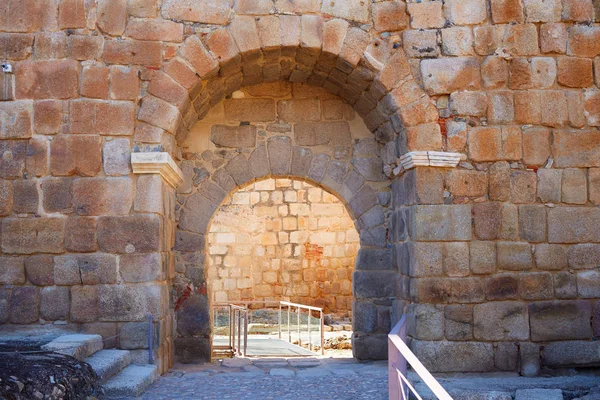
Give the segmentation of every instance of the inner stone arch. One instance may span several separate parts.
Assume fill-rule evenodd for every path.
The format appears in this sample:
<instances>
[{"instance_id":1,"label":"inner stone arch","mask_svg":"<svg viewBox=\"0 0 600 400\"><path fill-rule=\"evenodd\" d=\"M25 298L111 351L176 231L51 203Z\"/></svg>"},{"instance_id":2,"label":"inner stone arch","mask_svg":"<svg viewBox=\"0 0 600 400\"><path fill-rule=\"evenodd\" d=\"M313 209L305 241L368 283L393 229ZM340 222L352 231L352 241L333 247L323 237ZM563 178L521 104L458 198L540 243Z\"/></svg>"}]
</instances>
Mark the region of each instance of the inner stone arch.
<instances>
[{"instance_id":1,"label":"inner stone arch","mask_svg":"<svg viewBox=\"0 0 600 400\"><path fill-rule=\"evenodd\" d=\"M298 179L326 189L337 197L347 210L358 232L360 249L353 277L353 300L360 310L368 310L369 320L358 318L361 322L355 331L355 341L373 340L373 334L383 344L390 327L389 314L395 294L396 274L392 267L392 258L388 238L387 216L391 195L391 180L383 174L383 159L390 147L377 142L361 118L338 97L322 89L298 83L276 82L247 87L232 93L231 97L221 101L195 126L182 146L182 159L180 165L186 179L178 189L176 215L177 225L174 248L176 271L172 292L172 301L177 317L175 349L180 361L192 361L210 356L211 317L207 270L209 254L206 243L212 221L218 209L228 197L241 188L267 178ZM385 358L383 346L365 346L359 358ZM376 353L371 354L369 348L376 348Z\"/></svg>"}]
</instances>

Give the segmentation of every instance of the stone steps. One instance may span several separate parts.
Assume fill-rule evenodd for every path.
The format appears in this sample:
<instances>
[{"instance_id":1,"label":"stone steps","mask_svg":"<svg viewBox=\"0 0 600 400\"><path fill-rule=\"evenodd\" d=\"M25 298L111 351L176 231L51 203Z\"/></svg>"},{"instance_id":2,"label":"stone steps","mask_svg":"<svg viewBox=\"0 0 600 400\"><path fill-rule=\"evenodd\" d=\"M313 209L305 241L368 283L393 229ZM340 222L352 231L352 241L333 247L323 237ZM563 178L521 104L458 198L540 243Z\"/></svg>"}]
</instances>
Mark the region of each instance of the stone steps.
<instances>
[{"instance_id":1,"label":"stone steps","mask_svg":"<svg viewBox=\"0 0 600 400\"><path fill-rule=\"evenodd\" d=\"M106 396L113 397L138 396L149 386L154 382L158 375L158 368L154 365L129 365L118 374L107 381L103 386Z\"/></svg>"},{"instance_id":2,"label":"stone steps","mask_svg":"<svg viewBox=\"0 0 600 400\"><path fill-rule=\"evenodd\" d=\"M89 335L85 334L70 334L61 336L42 346L42 350L52 351L54 352L71 356L81 361L103 349L102 336L93 334Z\"/></svg>"},{"instance_id":3,"label":"stone steps","mask_svg":"<svg viewBox=\"0 0 600 400\"><path fill-rule=\"evenodd\" d=\"M90 364L102 382L106 382L110 378L115 375L128 366L131 362L131 354L128 350L106 349L100 351L85 359L88 364Z\"/></svg>"}]
</instances>

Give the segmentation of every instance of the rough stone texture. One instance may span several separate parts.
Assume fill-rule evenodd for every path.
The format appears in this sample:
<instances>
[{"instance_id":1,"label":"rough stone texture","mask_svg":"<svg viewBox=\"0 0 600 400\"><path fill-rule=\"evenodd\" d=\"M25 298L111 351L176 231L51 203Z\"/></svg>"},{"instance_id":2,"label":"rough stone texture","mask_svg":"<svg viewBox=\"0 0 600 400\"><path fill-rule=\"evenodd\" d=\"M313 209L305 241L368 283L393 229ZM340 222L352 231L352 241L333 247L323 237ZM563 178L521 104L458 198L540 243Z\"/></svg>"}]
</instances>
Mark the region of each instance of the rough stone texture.
<instances>
[{"instance_id":1,"label":"rough stone texture","mask_svg":"<svg viewBox=\"0 0 600 400\"><path fill-rule=\"evenodd\" d=\"M529 311L531 327L531 339L534 341L548 341L570 339L588 339L592 337L592 331L590 322L592 309L591 304L587 301L557 301L551 302L532 303L529 307Z\"/></svg>"},{"instance_id":2,"label":"rough stone texture","mask_svg":"<svg viewBox=\"0 0 600 400\"><path fill-rule=\"evenodd\" d=\"M500 302L498 303L492 303L475 305L473 310L474 330L474 338L481 340L495 340L499 341L516 340L525 340L529 339L528 319L528 314L526 306L520 303L514 302Z\"/></svg>"},{"instance_id":3,"label":"rough stone texture","mask_svg":"<svg viewBox=\"0 0 600 400\"><path fill-rule=\"evenodd\" d=\"M492 345L488 343L464 342L445 342L441 341L435 342L413 340L411 344L411 349L419 359L430 372L446 371L449 372L460 371L467 372L485 372L494 369L494 358ZM469 357L452 357L457 354L469 354Z\"/></svg>"}]
</instances>

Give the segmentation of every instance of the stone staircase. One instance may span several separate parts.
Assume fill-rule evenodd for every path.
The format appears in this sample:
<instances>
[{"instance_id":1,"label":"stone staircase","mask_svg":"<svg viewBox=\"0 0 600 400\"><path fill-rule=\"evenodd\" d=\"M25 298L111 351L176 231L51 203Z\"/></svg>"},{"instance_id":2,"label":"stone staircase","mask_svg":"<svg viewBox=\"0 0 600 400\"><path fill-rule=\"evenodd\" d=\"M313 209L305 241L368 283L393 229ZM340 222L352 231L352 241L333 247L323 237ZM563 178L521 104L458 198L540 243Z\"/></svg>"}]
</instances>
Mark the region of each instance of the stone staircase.
<instances>
[{"instance_id":1,"label":"stone staircase","mask_svg":"<svg viewBox=\"0 0 600 400\"><path fill-rule=\"evenodd\" d=\"M101 335L72 334L61 336L43 346L42 349L72 356L91 365L99 377L107 397L125 397L138 396L159 376L156 365L139 365L131 364L132 356L128 350L104 349Z\"/></svg>"}]
</instances>

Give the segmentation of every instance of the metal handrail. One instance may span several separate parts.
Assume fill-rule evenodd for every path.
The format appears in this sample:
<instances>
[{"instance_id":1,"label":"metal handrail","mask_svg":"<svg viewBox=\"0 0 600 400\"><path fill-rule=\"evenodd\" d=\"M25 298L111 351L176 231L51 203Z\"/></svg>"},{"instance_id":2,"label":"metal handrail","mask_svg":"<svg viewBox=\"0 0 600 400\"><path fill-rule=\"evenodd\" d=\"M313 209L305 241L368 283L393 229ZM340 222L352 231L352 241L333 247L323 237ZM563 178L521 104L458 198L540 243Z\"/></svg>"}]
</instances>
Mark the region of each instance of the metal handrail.
<instances>
[{"instance_id":1,"label":"metal handrail","mask_svg":"<svg viewBox=\"0 0 600 400\"><path fill-rule=\"evenodd\" d=\"M230 351L234 354L246 357L247 353L248 320L248 309L231 303L213 303L213 307L227 307L229 314L229 344L225 349ZM243 337L243 351L242 348L242 335ZM243 328L243 336L242 333L242 326ZM236 336L237 338L237 344L236 341Z\"/></svg>"},{"instance_id":2,"label":"metal handrail","mask_svg":"<svg viewBox=\"0 0 600 400\"><path fill-rule=\"evenodd\" d=\"M452 398L447 392L423 365L405 343L407 335L406 330L406 314L399 321L388 335L388 374L389 400L408 400L408 389L420 400L421 398L417 393L412 385L408 382L407 367L409 364L428 387L439 400L452 400Z\"/></svg>"},{"instance_id":3,"label":"metal handrail","mask_svg":"<svg viewBox=\"0 0 600 400\"><path fill-rule=\"evenodd\" d=\"M324 355L324 316L322 308L283 301L279 301L278 326L278 331L279 339L282 339L282 310L284 306L287 306L287 321L288 341L292 343L290 320L291 309L296 307L297 313L297 323L298 345L302 347L302 339L300 325L301 308L302 309L307 311L308 347L310 351L313 351L312 337L311 332L311 325L312 311L319 312L319 331L321 355Z\"/></svg>"}]
</instances>

